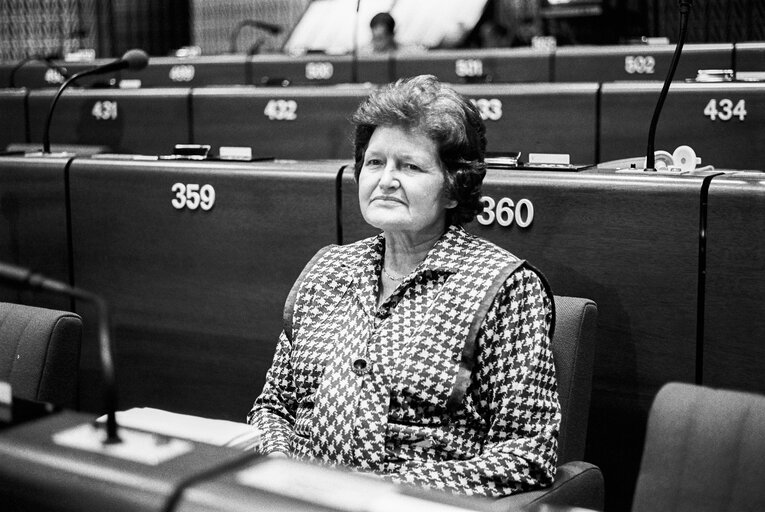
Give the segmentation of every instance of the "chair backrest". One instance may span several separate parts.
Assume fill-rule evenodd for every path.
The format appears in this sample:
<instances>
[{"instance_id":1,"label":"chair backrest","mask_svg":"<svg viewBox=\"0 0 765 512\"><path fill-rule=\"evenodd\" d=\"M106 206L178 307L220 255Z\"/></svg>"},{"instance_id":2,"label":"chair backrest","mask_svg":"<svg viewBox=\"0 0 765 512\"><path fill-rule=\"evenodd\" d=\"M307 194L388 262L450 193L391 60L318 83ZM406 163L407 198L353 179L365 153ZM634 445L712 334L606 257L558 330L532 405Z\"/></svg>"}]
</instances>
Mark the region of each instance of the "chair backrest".
<instances>
[{"instance_id":1,"label":"chair backrest","mask_svg":"<svg viewBox=\"0 0 765 512\"><path fill-rule=\"evenodd\" d=\"M552 349L557 375L559 398L561 406L562 420L559 437L558 456L558 464L583 459L585 447L591 393L597 314L597 305L591 300L577 297L555 296L556 323L552 343Z\"/></svg>"},{"instance_id":2,"label":"chair backrest","mask_svg":"<svg viewBox=\"0 0 765 512\"><path fill-rule=\"evenodd\" d=\"M75 407L77 399L77 376L79 364L82 329L82 322L80 317L74 313L22 305L0 302L0 379L11 384L14 396L30 400L43 401L66 407Z\"/></svg>"},{"instance_id":3,"label":"chair backrest","mask_svg":"<svg viewBox=\"0 0 765 512\"><path fill-rule=\"evenodd\" d=\"M765 511L765 406L765 396L734 391L718 390L690 384L671 383L663 386L657 395L650 410L645 445L632 508L633 512L662 510L668 512L688 512Z\"/></svg>"}]
</instances>

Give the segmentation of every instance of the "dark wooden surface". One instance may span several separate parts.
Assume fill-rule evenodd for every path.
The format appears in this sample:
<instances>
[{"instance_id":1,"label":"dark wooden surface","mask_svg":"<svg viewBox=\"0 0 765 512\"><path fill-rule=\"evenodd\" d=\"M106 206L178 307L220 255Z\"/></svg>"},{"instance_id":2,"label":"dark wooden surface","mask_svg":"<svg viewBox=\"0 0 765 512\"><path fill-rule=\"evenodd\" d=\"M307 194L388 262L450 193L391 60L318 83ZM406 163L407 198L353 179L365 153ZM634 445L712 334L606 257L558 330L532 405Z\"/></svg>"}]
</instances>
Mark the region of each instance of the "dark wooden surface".
<instances>
[{"instance_id":1,"label":"dark wooden surface","mask_svg":"<svg viewBox=\"0 0 765 512\"><path fill-rule=\"evenodd\" d=\"M458 86L457 90L474 100L500 100L502 116L498 119L487 118L487 150L491 152L521 151L523 160L527 160L529 153L567 153L575 164L594 164L597 132L596 100L598 88L597 84L494 84Z\"/></svg>"},{"instance_id":2,"label":"dark wooden surface","mask_svg":"<svg viewBox=\"0 0 765 512\"><path fill-rule=\"evenodd\" d=\"M736 44L735 52L736 66L736 71L765 71L765 43L759 42L745 42Z\"/></svg>"},{"instance_id":3,"label":"dark wooden surface","mask_svg":"<svg viewBox=\"0 0 765 512\"><path fill-rule=\"evenodd\" d=\"M552 53L528 48L502 49L444 50L434 50L426 52L399 53L395 58L394 78L407 77L422 74L433 74L443 81L451 83L487 82L493 83L540 82L551 82ZM475 65L480 65L481 74L477 73L478 69Z\"/></svg>"},{"instance_id":4,"label":"dark wooden surface","mask_svg":"<svg viewBox=\"0 0 765 512\"><path fill-rule=\"evenodd\" d=\"M57 89L64 80L58 72L52 72L48 66L40 61L35 60L27 62L17 70L14 79L15 87L25 87L30 89L49 88ZM65 62L60 59L53 61L55 65L66 70L67 76L112 62L115 59L97 59L91 62ZM86 87L96 84L100 85L115 84L120 72L113 72L105 74L83 77L77 80L78 85ZM11 72L17 63L1 63L0 68L0 88L10 87Z\"/></svg>"},{"instance_id":5,"label":"dark wooden surface","mask_svg":"<svg viewBox=\"0 0 765 512\"><path fill-rule=\"evenodd\" d=\"M650 80L663 81L667 74L675 48L673 45L632 45L599 47L595 46L578 46L557 48L554 57L554 80L558 82L567 82L592 81L607 82L621 80ZM699 69L731 69L733 65L733 44L685 44L674 77L676 81L695 78ZM624 60L628 57L638 57L637 65L629 66ZM653 59L653 67L646 63L648 58Z\"/></svg>"},{"instance_id":6,"label":"dark wooden surface","mask_svg":"<svg viewBox=\"0 0 765 512\"><path fill-rule=\"evenodd\" d=\"M320 88L296 87L286 88L272 87L214 88L196 89L192 91L193 126L194 143L211 144L214 152L221 146L251 146L254 156L294 159L335 158L351 158L353 154L351 116L361 102L370 92L369 88L358 85ZM276 118L272 109L270 117L266 112L266 108L280 108L273 102L291 102L294 118Z\"/></svg>"},{"instance_id":7,"label":"dark wooden surface","mask_svg":"<svg viewBox=\"0 0 765 512\"><path fill-rule=\"evenodd\" d=\"M264 54L252 56L247 62L247 84L258 85L265 85L266 81L276 82L287 79L291 85L326 85L352 82L352 58L348 55L327 55L319 54L298 56L272 55Z\"/></svg>"},{"instance_id":8,"label":"dark wooden surface","mask_svg":"<svg viewBox=\"0 0 765 512\"><path fill-rule=\"evenodd\" d=\"M709 190L707 259L703 373L704 383L710 386L765 393L765 173L735 173L713 179Z\"/></svg>"},{"instance_id":9,"label":"dark wooden surface","mask_svg":"<svg viewBox=\"0 0 765 512\"><path fill-rule=\"evenodd\" d=\"M70 258L68 244L67 209L65 169L70 158L42 158L2 157L0 161L0 262L27 268L51 278L65 282L69 281ZM0 300L51 308L68 310L71 306L69 299L45 293L19 289L4 282L0 282Z\"/></svg>"},{"instance_id":10,"label":"dark wooden surface","mask_svg":"<svg viewBox=\"0 0 765 512\"><path fill-rule=\"evenodd\" d=\"M75 285L102 295L111 304L121 409L141 405L241 421L263 385L281 327L282 306L292 284L317 249L336 240L334 188L338 163L309 165L297 164L129 163L81 160L74 163L70 171ZM78 311L85 316L81 387L82 407L87 410L98 409L100 373L95 346L93 313L87 305L78 305ZM214 207L210 211L173 209L171 188L175 182L213 185L217 193Z\"/></svg>"},{"instance_id":11,"label":"dark wooden surface","mask_svg":"<svg viewBox=\"0 0 765 512\"><path fill-rule=\"evenodd\" d=\"M53 117L50 132L51 144L57 143L82 144L106 146L114 153L171 154L175 144L189 142L189 115L188 104L189 88L124 90L116 89L66 89L57 103ZM29 95L29 125L31 142L42 142L45 123L55 91L49 90L32 90ZM117 102L117 118L99 119L92 114L96 102Z\"/></svg>"},{"instance_id":12,"label":"dark wooden surface","mask_svg":"<svg viewBox=\"0 0 765 512\"><path fill-rule=\"evenodd\" d=\"M2 120L0 123L0 151L5 150L10 143L27 143L27 138L26 125L25 102L27 90L20 88L18 89L0 89L0 112L2 112Z\"/></svg>"},{"instance_id":13,"label":"dark wooden surface","mask_svg":"<svg viewBox=\"0 0 765 512\"><path fill-rule=\"evenodd\" d=\"M122 70L119 76L120 80L140 80L141 87L194 87L216 85L245 85L246 55L217 55L188 58L166 57L150 57L149 66L139 71Z\"/></svg>"},{"instance_id":14,"label":"dark wooden surface","mask_svg":"<svg viewBox=\"0 0 765 512\"><path fill-rule=\"evenodd\" d=\"M667 150L670 154L680 145L690 145L701 160L701 165L712 165L717 168L740 169L761 169L765 160L765 107L765 86L755 83L674 83L670 88L656 131L655 150ZM623 83L603 84L601 89L600 162L636 156L645 156L649 126L662 84L657 83ZM742 121L737 115L727 121L711 119L704 115L705 108L713 98L719 107L719 100L730 99L734 106L742 99L745 103L747 112Z\"/></svg>"}]
</instances>

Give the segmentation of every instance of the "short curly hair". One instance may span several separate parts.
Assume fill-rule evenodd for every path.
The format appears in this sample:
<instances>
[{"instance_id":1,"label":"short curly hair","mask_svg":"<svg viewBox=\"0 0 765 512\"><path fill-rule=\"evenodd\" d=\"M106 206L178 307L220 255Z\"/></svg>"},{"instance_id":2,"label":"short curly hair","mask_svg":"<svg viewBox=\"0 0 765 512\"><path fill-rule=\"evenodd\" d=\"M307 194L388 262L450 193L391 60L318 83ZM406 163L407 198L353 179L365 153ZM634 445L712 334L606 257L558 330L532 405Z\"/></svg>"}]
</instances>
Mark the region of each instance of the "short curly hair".
<instances>
[{"instance_id":1,"label":"short curly hair","mask_svg":"<svg viewBox=\"0 0 765 512\"><path fill-rule=\"evenodd\" d=\"M447 224L460 225L472 221L481 210L480 202L481 188L486 169L484 160L486 149L485 125L476 106L469 100L431 75L421 75L410 78L401 79L374 92L359 106L352 118L355 129L355 177L357 181L363 164L365 153L372 135L378 126L399 126L420 131L436 143L439 155L445 169L445 191L448 198L456 200L457 204L454 208L447 210Z\"/></svg>"}]
</instances>

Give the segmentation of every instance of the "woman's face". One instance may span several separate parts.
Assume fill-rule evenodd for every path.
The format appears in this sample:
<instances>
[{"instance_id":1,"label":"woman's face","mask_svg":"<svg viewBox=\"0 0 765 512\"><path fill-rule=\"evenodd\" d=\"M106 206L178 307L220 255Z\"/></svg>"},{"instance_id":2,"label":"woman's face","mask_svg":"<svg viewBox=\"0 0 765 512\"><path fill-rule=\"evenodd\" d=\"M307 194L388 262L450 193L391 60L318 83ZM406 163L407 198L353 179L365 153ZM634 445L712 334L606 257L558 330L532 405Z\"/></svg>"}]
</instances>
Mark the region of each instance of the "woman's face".
<instances>
[{"instance_id":1,"label":"woman's face","mask_svg":"<svg viewBox=\"0 0 765 512\"><path fill-rule=\"evenodd\" d=\"M456 201L447 199L444 192L444 170L438 154L436 143L420 131L394 126L380 126L372 133L359 176L359 200L363 217L371 225L387 232L407 234L417 236L438 236L445 230L446 209L456 207Z\"/></svg>"}]
</instances>

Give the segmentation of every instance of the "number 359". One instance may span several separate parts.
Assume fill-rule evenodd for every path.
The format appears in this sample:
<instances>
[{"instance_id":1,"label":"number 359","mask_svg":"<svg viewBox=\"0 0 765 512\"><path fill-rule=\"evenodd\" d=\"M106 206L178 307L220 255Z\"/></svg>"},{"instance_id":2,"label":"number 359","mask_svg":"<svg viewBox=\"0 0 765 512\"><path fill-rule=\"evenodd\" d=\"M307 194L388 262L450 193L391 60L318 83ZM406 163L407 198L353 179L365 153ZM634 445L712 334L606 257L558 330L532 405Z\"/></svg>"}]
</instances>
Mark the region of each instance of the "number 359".
<instances>
[{"instance_id":1,"label":"number 359","mask_svg":"<svg viewBox=\"0 0 765 512\"><path fill-rule=\"evenodd\" d=\"M176 195L171 201L172 206L179 210L185 208L192 210L199 208L206 211L210 210L213 206L215 202L215 189L209 184L202 185L191 183L187 184L181 183L175 183L171 188L172 192Z\"/></svg>"}]
</instances>

